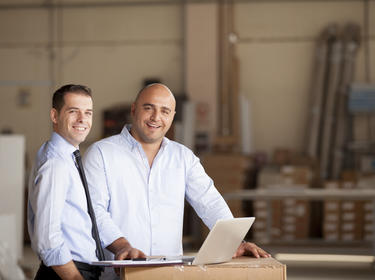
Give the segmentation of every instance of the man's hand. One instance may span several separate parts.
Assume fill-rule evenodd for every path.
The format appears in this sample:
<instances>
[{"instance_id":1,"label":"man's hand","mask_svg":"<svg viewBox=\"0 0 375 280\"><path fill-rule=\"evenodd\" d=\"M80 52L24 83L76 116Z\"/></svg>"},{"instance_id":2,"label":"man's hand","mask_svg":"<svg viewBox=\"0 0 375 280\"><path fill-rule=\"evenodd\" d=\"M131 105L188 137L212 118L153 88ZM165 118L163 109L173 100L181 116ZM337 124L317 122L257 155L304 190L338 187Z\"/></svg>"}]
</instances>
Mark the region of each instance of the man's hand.
<instances>
[{"instance_id":1,"label":"man's hand","mask_svg":"<svg viewBox=\"0 0 375 280\"><path fill-rule=\"evenodd\" d=\"M240 246L238 248L236 252L233 257L248 256L253 256L257 258L261 258L259 257L266 258L271 257L271 255L253 243L247 242L242 242Z\"/></svg>"},{"instance_id":2,"label":"man's hand","mask_svg":"<svg viewBox=\"0 0 375 280\"><path fill-rule=\"evenodd\" d=\"M145 258L146 256L142 251L132 247L128 242L128 245L125 246L121 249L115 254L115 260L133 259L136 258Z\"/></svg>"},{"instance_id":3,"label":"man's hand","mask_svg":"<svg viewBox=\"0 0 375 280\"><path fill-rule=\"evenodd\" d=\"M132 247L131 245L125 238L121 237L116 240L107 247L107 249L111 251L115 256L115 260L120 260L138 258L145 258L146 256L143 252L137 249Z\"/></svg>"},{"instance_id":4,"label":"man's hand","mask_svg":"<svg viewBox=\"0 0 375 280\"><path fill-rule=\"evenodd\" d=\"M128 241L125 238L121 237L116 240L108 246L106 248L112 252L115 256L115 260L120 260L138 258L145 258L146 256L142 251L132 247ZM120 276L120 269L118 268L114 268L116 274Z\"/></svg>"}]
</instances>

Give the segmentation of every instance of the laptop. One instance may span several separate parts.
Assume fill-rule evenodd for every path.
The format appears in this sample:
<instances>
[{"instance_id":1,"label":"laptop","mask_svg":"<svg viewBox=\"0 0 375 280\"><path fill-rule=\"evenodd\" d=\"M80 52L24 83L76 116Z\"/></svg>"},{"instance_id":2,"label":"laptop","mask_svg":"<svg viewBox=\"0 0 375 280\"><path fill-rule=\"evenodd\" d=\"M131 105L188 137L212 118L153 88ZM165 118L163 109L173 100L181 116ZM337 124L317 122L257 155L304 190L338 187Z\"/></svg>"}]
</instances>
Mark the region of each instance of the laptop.
<instances>
[{"instance_id":1,"label":"laptop","mask_svg":"<svg viewBox=\"0 0 375 280\"><path fill-rule=\"evenodd\" d=\"M113 266L117 267L122 266L154 266L178 264L193 265L200 265L220 263L230 261L234 254L249 230L255 219L254 217L248 217L246 218L237 218L221 220L218 220L211 230L195 257L185 256L161 256L156 257L152 256L147 258L117 261L116 260L110 261L102 261L92 262L91 265L108 266Z\"/></svg>"},{"instance_id":2,"label":"laptop","mask_svg":"<svg viewBox=\"0 0 375 280\"><path fill-rule=\"evenodd\" d=\"M198 265L210 264L226 262L232 259L233 256L252 225L255 219L254 217L249 217L247 218L238 218L223 220L218 220L208 235L195 257L183 257L182 259L185 264Z\"/></svg>"}]
</instances>

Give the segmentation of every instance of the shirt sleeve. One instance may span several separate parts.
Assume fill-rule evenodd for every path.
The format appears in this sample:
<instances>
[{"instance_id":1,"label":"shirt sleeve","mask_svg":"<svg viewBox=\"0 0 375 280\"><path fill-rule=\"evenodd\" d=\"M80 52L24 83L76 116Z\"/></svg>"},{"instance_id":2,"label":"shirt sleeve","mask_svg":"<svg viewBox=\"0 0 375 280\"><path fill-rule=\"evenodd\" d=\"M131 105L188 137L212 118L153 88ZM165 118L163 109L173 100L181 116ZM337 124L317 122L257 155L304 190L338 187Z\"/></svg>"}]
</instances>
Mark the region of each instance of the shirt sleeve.
<instances>
[{"instance_id":1,"label":"shirt sleeve","mask_svg":"<svg viewBox=\"0 0 375 280\"><path fill-rule=\"evenodd\" d=\"M111 244L117 239L124 236L119 228L112 219L108 209L110 202L110 187L108 184L106 169L101 151L95 143L86 151L83 161L85 171L92 201L99 233L102 244L104 248Z\"/></svg>"},{"instance_id":2,"label":"shirt sleeve","mask_svg":"<svg viewBox=\"0 0 375 280\"><path fill-rule=\"evenodd\" d=\"M69 183L68 171L63 162L56 160L48 160L37 170L30 189L29 197L30 205L34 213L34 224L33 245L38 254L46 266L61 265L65 264L72 260L70 250L64 242L64 238L61 229L62 214L67 194Z\"/></svg>"},{"instance_id":3,"label":"shirt sleeve","mask_svg":"<svg viewBox=\"0 0 375 280\"><path fill-rule=\"evenodd\" d=\"M187 200L207 226L211 229L218 219L231 219L233 216L225 200L217 190L212 179L208 176L200 162L199 158L194 155L190 150L189 152L187 164L186 198Z\"/></svg>"}]
</instances>

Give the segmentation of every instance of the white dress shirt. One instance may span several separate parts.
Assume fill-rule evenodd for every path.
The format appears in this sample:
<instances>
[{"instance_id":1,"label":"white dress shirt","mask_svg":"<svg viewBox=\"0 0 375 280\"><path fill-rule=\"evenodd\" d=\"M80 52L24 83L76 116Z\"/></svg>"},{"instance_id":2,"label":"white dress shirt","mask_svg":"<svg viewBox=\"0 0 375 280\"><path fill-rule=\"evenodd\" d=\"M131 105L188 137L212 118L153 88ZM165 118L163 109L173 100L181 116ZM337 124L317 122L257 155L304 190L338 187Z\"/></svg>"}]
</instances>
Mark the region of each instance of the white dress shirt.
<instances>
[{"instance_id":1,"label":"white dress shirt","mask_svg":"<svg viewBox=\"0 0 375 280\"><path fill-rule=\"evenodd\" d=\"M84 156L84 165L102 239L105 245L113 239L113 235L121 235L128 239L132 246L143 251L147 255L182 255L182 237L184 205L185 197L207 226L211 228L219 218L233 218L231 213L226 203L215 187L212 180L205 172L198 158L189 149L182 145L164 138L161 147L150 168L146 155L141 146L129 133L130 126L126 126L120 134L104 139L91 145Z\"/></svg>"},{"instance_id":2,"label":"white dress shirt","mask_svg":"<svg viewBox=\"0 0 375 280\"><path fill-rule=\"evenodd\" d=\"M87 203L84 189L77 169L75 165L73 152L77 149L57 133L53 133L50 140L43 144L37 154L32 171L30 175L29 186L28 217L28 227L33 249L46 266L61 265L73 260L87 263L98 260L95 253L96 245L91 233L92 226L90 217L87 211Z\"/></svg>"}]
</instances>

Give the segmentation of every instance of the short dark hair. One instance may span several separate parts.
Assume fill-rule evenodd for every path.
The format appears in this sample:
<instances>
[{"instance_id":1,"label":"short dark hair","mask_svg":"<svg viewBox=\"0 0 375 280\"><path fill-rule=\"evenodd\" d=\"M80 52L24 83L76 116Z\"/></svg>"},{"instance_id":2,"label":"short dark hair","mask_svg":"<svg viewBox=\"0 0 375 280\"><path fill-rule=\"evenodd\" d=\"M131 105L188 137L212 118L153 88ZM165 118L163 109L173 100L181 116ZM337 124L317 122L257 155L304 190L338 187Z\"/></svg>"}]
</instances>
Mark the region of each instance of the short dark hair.
<instances>
[{"instance_id":1,"label":"short dark hair","mask_svg":"<svg viewBox=\"0 0 375 280\"><path fill-rule=\"evenodd\" d=\"M91 90L89 87L82 85L68 84L61 87L57 90L54 92L52 102L52 107L58 111L59 112L64 105L64 96L69 93L83 94L92 98Z\"/></svg>"}]
</instances>

